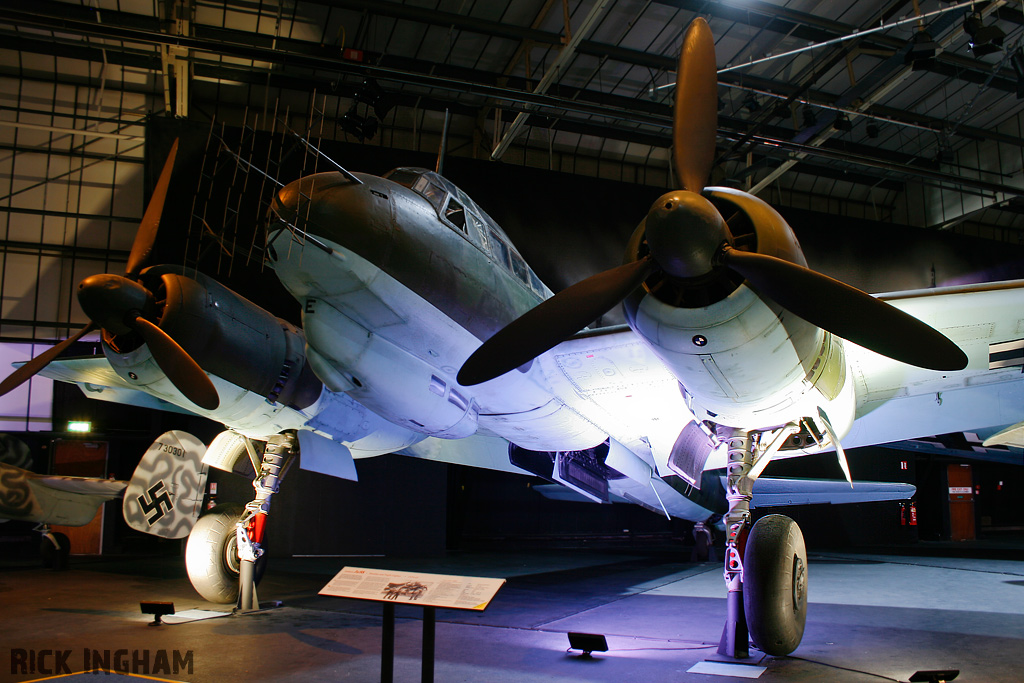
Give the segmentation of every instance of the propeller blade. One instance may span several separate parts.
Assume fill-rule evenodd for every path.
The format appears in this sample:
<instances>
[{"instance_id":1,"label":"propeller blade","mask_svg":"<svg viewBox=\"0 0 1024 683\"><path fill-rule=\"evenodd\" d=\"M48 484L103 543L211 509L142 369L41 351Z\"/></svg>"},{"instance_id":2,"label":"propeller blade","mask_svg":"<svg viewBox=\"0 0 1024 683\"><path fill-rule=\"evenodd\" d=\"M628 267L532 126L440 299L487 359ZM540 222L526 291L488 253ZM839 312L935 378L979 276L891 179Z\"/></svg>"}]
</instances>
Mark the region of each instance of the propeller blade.
<instances>
[{"instance_id":1,"label":"propeller blade","mask_svg":"<svg viewBox=\"0 0 1024 683\"><path fill-rule=\"evenodd\" d=\"M954 343L935 329L914 317L860 290L809 269L775 257L725 247L720 255L721 263L742 275L763 295L772 299L796 315L836 335L893 359L913 365L940 371L951 371L965 368L968 361L965 353Z\"/></svg>"},{"instance_id":2,"label":"propeller blade","mask_svg":"<svg viewBox=\"0 0 1024 683\"><path fill-rule=\"evenodd\" d=\"M73 343L77 341L85 335L97 329L96 325L90 322L75 334L28 361L28 362L18 368L0 383L0 396L5 395L19 386L39 372Z\"/></svg>"},{"instance_id":3,"label":"propeller blade","mask_svg":"<svg viewBox=\"0 0 1024 683\"><path fill-rule=\"evenodd\" d=\"M707 22L699 17L690 24L684 37L678 66L674 106L673 147L675 164L684 190L700 193L707 183L713 165L717 127L718 82L714 40Z\"/></svg>"},{"instance_id":4,"label":"propeller blade","mask_svg":"<svg viewBox=\"0 0 1024 683\"><path fill-rule=\"evenodd\" d=\"M535 307L499 331L476 350L463 365L457 376L458 382L464 386L471 386L490 380L514 369L538 356L571 336L622 301L653 272L655 265L648 257L593 275L569 287Z\"/></svg>"},{"instance_id":5,"label":"propeller blade","mask_svg":"<svg viewBox=\"0 0 1024 683\"><path fill-rule=\"evenodd\" d=\"M156 238L178 147L177 138L173 144L155 188L147 206L135 238L128 260L126 270L126 277L135 280L148 261Z\"/></svg>"},{"instance_id":6,"label":"propeller blade","mask_svg":"<svg viewBox=\"0 0 1024 683\"><path fill-rule=\"evenodd\" d=\"M848 461L843 448L824 410L819 405L818 412L827 433L835 448L838 463L843 472L846 479L850 485L851 489L854 488L852 477Z\"/></svg>"},{"instance_id":7,"label":"propeller blade","mask_svg":"<svg viewBox=\"0 0 1024 683\"><path fill-rule=\"evenodd\" d=\"M190 401L207 410L215 410L219 405L219 397L213 384L207 375L180 345L155 324L140 316L134 320L134 327L149 347L154 359L170 380Z\"/></svg>"}]
</instances>

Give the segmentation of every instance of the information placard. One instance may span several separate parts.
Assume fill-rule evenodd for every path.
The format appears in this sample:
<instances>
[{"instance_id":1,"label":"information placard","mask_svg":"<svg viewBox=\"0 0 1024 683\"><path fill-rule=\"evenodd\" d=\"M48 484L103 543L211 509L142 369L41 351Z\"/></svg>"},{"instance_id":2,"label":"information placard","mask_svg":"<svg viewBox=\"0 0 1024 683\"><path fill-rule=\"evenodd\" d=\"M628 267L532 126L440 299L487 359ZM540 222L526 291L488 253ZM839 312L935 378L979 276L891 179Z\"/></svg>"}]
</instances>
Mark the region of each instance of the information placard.
<instances>
[{"instance_id":1,"label":"information placard","mask_svg":"<svg viewBox=\"0 0 1024 683\"><path fill-rule=\"evenodd\" d=\"M345 567L320 591L320 595L361 599L422 606L481 611L485 609L506 579L434 574L354 567Z\"/></svg>"}]
</instances>

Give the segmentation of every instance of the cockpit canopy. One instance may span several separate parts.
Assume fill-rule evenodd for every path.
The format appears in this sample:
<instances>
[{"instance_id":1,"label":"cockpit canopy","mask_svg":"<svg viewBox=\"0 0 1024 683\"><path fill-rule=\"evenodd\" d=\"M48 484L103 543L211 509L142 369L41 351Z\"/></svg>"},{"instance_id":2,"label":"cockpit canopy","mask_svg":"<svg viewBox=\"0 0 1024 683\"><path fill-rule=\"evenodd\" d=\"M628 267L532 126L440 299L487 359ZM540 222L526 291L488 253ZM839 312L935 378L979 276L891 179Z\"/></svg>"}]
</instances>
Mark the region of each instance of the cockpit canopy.
<instances>
[{"instance_id":1,"label":"cockpit canopy","mask_svg":"<svg viewBox=\"0 0 1024 683\"><path fill-rule=\"evenodd\" d=\"M539 279L522 257L512 246L507 236L494 220L475 204L471 198L451 182L436 172L421 168L401 167L391 171L382 177L414 190L433 205L440 219L488 255L527 287L542 297L550 296L551 292Z\"/></svg>"}]
</instances>

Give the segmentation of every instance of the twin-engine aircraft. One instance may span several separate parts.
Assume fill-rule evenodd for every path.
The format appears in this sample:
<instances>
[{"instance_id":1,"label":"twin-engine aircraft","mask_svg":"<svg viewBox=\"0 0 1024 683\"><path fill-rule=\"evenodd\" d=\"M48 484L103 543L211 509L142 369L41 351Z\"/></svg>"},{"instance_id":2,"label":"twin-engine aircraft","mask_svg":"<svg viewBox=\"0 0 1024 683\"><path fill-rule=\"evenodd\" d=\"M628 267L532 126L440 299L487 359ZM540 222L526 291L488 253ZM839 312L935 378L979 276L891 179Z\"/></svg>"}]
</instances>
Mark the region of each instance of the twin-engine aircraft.
<instances>
[{"instance_id":1,"label":"twin-engine aircraft","mask_svg":"<svg viewBox=\"0 0 1024 683\"><path fill-rule=\"evenodd\" d=\"M772 515L750 527L750 505L896 499L913 495L910 486L777 479L761 476L770 460L835 451L849 479L843 448L962 430L994 433L1024 420L1023 282L910 292L876 298L809 270L791 228L765 201L735 189L705 187L713 162L717 121L714 42L707 24L698 18L687 31L679 65L675 107L675 162L683 187L656 200L627 245L623 265L551 295L493 220L456 186L433 171L403 167L381 177L342 170L301 178L276 192L267 229L268 263L303 310L300 330L207 277L170 266L147 266L174 162L173 148L139 230L124 275L95 275L80 283L79 300L92 322L77 336L101 328L104 358L53 361L71 339L19 368L0 388L4 392L36 373L79 384L92 398L181 408L223 423L226 429L210 446L204 462L226 470L250 459L256 470L256 497L242 512L223 510L207 515L201 547L188 546L189 576L205 598L252 604L252 579L270 503L290 458L297 456L302 467L354 480L354 459L389 453L537 475L560 485L561 497L637 504L663 515L726 526L728 616L719 651L734 658L748 655L748 633L763 652L787 655L801 642L806 613L807 557L799 529L788 517ZM578 331L622 300L629 326Z\"/></svg>"}]
</instances>

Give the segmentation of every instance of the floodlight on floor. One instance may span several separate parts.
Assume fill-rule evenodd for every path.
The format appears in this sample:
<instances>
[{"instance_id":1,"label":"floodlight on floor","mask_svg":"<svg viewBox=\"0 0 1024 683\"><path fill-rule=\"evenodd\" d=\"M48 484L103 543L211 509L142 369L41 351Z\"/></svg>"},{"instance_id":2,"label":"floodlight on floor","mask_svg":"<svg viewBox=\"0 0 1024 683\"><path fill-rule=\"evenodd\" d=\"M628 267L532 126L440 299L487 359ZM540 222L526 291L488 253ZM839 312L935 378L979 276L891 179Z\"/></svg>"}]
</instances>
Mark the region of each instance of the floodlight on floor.
<instances>
[{"instance_id":1,"label":"floodlight on floor","mask_svg":"<svg viewBox=\"0 0 1024 683\"><path fill-rule=\"evenodd\" d=\"M950 669L948 670L924 670L916 672L908 679L912 683L945 683L954 679L959 675L960 671Z\"/></svg>"},{"instance_id":2,"label":"floodlight on floor","mask_svg":"<svg viewBox=\"0 0 1024 683\"><path fill-rule=\"evenodd\" d=\"M593 634L574 632L568 632L568 637L571 650L581 650L580 658L590 658L593 651L606 652L608 649L607 642L605 636L600 634Z\"/></svg>"},{"instance_id":3,"label":"floodlight on floor","mask_svg":"<svg viewBox=\"0 0 1024 683\"><path fill-rule=\"evenodd\" d=\"M140 602L140 606L142 614L150 614L154 615L154 620L148 624L151 626L158 626L163 624L162 620L162 616L174 614L175 612L173 602L153 601L155 602Z\"/></svg>"}]
</instances>

